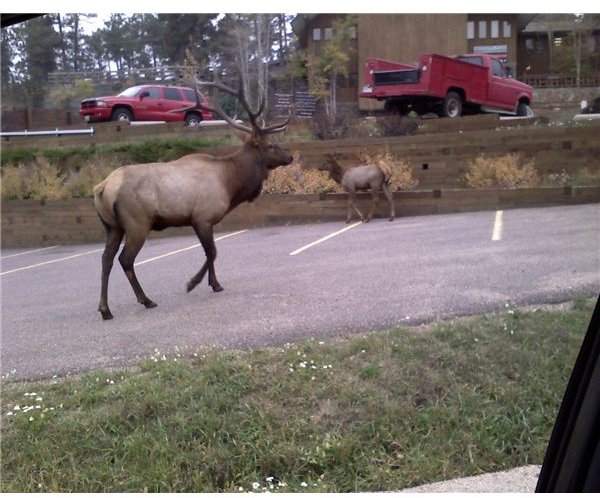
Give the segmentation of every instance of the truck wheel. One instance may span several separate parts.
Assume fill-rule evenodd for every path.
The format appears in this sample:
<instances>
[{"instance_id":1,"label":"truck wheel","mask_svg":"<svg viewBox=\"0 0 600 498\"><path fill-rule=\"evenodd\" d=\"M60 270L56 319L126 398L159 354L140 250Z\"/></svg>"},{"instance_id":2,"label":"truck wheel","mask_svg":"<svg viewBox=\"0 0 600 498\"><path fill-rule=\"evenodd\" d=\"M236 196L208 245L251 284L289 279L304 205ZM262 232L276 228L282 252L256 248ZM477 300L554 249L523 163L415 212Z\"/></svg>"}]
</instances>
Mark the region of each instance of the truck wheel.
<instances>
[{"instance_id":1,"label":"truck wheel","mask_svg":"<svg viewBox=\"0 0 600 498\"><path fill-rule=\"evenodd\" d=\"M122 107L116 109L112 112L111 119L113 121L132 121L133 117L132 112L127 109Z\"/></svg>"},{"instance_id":2,"label":"truck wheel","mask_svg":"<svg viewBox=\"0 0 600 498\"><path fill-rule=\"evenodd\" d=\"M447 94L443 102L442 107L442 116L451 118L460 117L462 113L462 100L459 94L453 91L447 92Z\"/></svg>"},{"instance_id":3,"label":"truck wheel","mask_svg":"<svg viewBox=\"0 0 600 498\"><path fill-rule=\"evenodd\" d=\"M185 120L185 126L192 127L197 127L200 123L202 120L202 116L196 113L190 113L186 115Z\"/></svg>"},{"instance_id":4,"label":"truck wheel","mask_svg":"<svg viewBox=\"0 0 600 498\"><path fill-rule=\"evenodd\" d=\"M534 113L530 106L528 104L524 103L519 103L518 107L517 108L517 116L530 117L534 117Z\"/></svg>"}]
</instances>

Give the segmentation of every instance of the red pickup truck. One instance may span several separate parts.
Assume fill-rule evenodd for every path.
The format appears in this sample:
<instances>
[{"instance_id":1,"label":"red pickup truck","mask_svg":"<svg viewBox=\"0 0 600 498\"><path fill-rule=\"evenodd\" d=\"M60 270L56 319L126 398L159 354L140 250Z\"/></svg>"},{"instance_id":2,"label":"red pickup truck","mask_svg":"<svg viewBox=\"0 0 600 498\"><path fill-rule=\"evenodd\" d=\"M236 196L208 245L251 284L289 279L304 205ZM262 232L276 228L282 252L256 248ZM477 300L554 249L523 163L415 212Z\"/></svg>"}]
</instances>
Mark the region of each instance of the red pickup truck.
<instances>
[{"instance_id":1,"label":"red pickup truck","mask_svg":"<svg viewBox=\"0 0 600 498\"><path fill-rule=\"evenodd\" d=\"M466 113L491 112L521 116L534 116L531 108L532 96L532 88L528 85L513 79L500 59L486 54L468 54L451 57L435 54L424 54L419 57L418 66L409 65L375 58L367 59L365 71L365 83L358 97L384 100L386 112L405 114L411 111L421 114L432 112L448 117L456 117Z\"/></svg>"}]
</instances>

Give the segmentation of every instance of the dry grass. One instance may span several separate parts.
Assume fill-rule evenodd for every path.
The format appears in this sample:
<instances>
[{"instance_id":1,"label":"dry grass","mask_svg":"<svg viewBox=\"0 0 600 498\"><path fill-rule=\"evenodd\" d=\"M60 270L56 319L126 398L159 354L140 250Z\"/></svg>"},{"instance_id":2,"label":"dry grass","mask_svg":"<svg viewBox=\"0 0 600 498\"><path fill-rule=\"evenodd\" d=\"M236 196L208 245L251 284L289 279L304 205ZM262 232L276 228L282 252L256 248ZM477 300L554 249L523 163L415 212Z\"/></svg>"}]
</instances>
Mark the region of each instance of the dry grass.
<instances>
[{"instance_id":1,"label":"dry grass","mask_svg":"<svg viewBox=\"0 0 600 498\"><path fill-rule=\"evenodd\" d=\"M538 185L540 181L539 175L534 165L535 163L534 158L526 162L519 154L508 154L501 156L489 156L481 155L469 162L468 170L465 176L468 186L475 188L513 188L534 187Z\"/></svg>"}]
</instances>

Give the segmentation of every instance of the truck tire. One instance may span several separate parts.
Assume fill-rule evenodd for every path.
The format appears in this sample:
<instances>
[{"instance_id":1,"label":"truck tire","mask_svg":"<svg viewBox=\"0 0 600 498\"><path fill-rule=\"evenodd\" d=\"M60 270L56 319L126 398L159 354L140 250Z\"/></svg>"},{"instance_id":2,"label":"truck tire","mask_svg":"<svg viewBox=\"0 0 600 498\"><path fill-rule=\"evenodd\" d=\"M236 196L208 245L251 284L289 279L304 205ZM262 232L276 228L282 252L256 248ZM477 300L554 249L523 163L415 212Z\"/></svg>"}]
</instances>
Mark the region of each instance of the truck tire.
<instances>
[{"instance_id":1,"label":"truck tire","mask_svg":"<svg viewBox=\"0 0 600 498\"><path fill-rule=\"evenodd\" d=\"M453 91L449 91L443 101L442 106L442 111L441 113L443 117L448 117L453 118L462 116L462 100L459 94Z\"/></svg>"},{"instance_id":2,"label":"truck tire","mask_svg":"<svg viewBox=\"0 0 600 498\"><path fill-rule=\"evenodd\" d=\"M123 107L120 107L115 109L112 113L111 118L112 121L132 121L133 117L132 113L128 109Z\"/></svg>"},{"instance_id":3,"label":"truck tire","mask_svg":"<svg viewBox=\"0 0 600 498\"><path fill-rule=\"evenodd\" d=\"M517 116L530 117L534 117L534 113L530 106L528 104L524 103L519 103L518 107L517 108Z\"/></svg>"},{"instance_id":4,"label":"truck tire","mask_svg":"<svg viewBox=\"0 0 600 498\"><path fill-rule=\"evenodd\" d=\"M197 127L200 123L202 121L202 117L200 114L193 112L186 114L185 121L185 126L192 127Z\"/></svg>"}]
</instances>

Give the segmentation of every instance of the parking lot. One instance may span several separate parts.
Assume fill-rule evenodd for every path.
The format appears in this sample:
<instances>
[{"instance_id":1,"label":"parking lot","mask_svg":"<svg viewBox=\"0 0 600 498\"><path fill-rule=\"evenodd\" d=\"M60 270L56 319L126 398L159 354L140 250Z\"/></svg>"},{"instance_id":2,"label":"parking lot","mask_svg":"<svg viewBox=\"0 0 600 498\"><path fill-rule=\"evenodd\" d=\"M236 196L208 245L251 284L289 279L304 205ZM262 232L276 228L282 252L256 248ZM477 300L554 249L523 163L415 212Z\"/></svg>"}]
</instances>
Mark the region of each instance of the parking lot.
<instances>
[{"instance_id":1,"label":"parking lot","mask_svg":"<svg viewBox=\"0 0 600 498\"><path fill-rule=\"evenodd\" d=\"M187 295L184 285L205 261L203 251L194 237L177 237L148 240L137 259L137 274L148 296L159 304L157 308L148 310L138 304L118 262L114 266L109 289L109 301L115 320L102 321L98 308L102 244L4 250L1 255L2 313L1 375L5 378L49 377L101 367L128 366L158 349L165 352L211 346L241 348L278 345L311 337L321 338L379 329L401 324L414 325L445 318L503 309L517 305L561 302L577 296L595 296L600 288L600 252L598 204L400 218L391 223L380 218L368 224L329 223L244 230L216 234L218 254L215 272L226 291L214 294L205 282Z\"/></svg>"}]
</instances>

